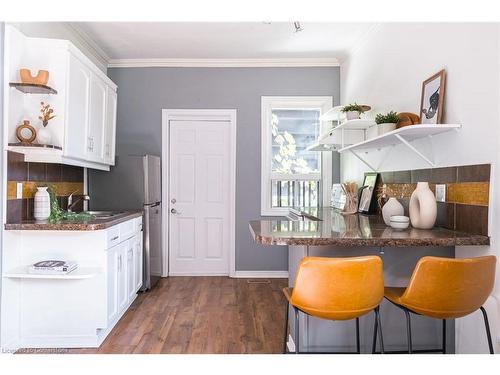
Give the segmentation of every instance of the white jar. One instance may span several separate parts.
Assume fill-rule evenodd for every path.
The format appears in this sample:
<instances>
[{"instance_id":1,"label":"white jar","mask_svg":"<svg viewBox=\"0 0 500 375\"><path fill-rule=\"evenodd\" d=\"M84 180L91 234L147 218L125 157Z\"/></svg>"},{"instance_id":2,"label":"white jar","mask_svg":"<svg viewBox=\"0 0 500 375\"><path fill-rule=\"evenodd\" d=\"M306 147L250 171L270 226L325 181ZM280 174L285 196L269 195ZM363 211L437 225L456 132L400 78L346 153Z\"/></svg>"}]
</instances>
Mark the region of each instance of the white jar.
<instances>
[{"instance_id":1,"label":"white jar","mask_svg":"<svg viewBox=\"0 0 500 375\"><path fill-rule=\"evenodd\" d=\"M50 206L50 196L47 190L47 187L38 187L34 197L34 219L41 221L47 220L50 216L51 211Z\"/></svg>"},{"instance_id":2,"label":"white jar","mask_svg":"<svg viewBox=\"0 0 500 375\"><path fill-rule=\"evenodd\" d=\"M36 137L39 144L45 145L49 145L51 141L51 133L49 129L46 129L48 128L43 126L38 129Z\"/></svg>"},{"instance_id":3,"label":"white jar","mask_svg":"<svg viewBox=\"0 0 500 375\"><path fill-rule=\"evenodd\" d=\"M360 117L360 112L358 111L347 111L346 114L346 119L349 120L359 119Z\"/></svg>"},{"instance_id":4,"label":"white jar","mask_svg":"<svg viewBox=\"0 0 500 375\"><path fill-rule=\"evenodd\" d=\"M404 208L402 204L395 198L391 197L384 205L382 208L382 214L384 222L387 226L390 226L391 224L390 220L391 216L403 216L404 214Z\"/></svg>"},{"instance_id":5,"label":"white jar","mask_svg":"<svg viewBox=\"0 0 500 375\"><path fill-rule=\"evenodd\" d=\"M423 229L430 229L434 226L437 216L437 204L433 192L430 190L428 182L418 182L417 187L411 196L410 201L409 210L411 223L414 228Z\"/></svg>"}]
</instances>

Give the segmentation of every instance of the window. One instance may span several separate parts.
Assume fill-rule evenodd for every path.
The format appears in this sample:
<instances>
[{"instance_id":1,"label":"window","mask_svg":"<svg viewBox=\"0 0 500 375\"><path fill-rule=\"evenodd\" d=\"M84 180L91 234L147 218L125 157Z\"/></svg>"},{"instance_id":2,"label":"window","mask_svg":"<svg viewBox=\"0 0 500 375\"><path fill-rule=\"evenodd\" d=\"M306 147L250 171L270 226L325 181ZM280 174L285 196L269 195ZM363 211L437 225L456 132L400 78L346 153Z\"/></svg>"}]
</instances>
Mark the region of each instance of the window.
<instances>
[{"instance_id":1,"label":"window","mask_svg":"<svg viewBox=\"0 0 500 375\"><path fill-rule=\"evenodd\" d=\"M332 107L332 97L262 97L262 115L261 150L262 156L261 215L286 215L291 207L316 207L328 205L331 181L331 153L307 151L307 147L316 142L323 131L319 117Z\"/></svg>"}]
</instances>

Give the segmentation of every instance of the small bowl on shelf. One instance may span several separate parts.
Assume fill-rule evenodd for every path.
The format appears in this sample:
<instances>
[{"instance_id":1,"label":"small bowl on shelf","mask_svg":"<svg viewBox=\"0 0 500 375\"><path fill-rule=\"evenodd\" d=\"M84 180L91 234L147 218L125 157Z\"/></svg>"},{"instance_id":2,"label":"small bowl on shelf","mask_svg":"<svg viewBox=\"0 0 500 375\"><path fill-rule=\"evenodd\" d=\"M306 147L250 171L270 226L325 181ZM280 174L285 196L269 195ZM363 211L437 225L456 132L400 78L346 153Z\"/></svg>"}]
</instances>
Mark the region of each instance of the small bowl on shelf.
<instances>
[{"instance_id":1,"label":"small bowl on shelf","mask_svg":"<svg viewBox=\"0 0 500 375\"><path fill-rule=\"evenodd\" d=\"M39 70L36 76L33 76L30 69L23 68L21 69L20 70L20 74L21 82L27 84L47 85L49 77L49 72L45 70Z\"/></svg>"},{"instance_id":2,"label":"small bowl on shelf","mask_svg":"<svg viewBox=\"0 0 500 375\"><path fill-rule=\"evenodd\" d=\"M396 215L390 217L390 224L391 228L398 230L404 230L408 228L410 223L410 221L409 217L405 216Z\"/></svg>"}]
</instances>

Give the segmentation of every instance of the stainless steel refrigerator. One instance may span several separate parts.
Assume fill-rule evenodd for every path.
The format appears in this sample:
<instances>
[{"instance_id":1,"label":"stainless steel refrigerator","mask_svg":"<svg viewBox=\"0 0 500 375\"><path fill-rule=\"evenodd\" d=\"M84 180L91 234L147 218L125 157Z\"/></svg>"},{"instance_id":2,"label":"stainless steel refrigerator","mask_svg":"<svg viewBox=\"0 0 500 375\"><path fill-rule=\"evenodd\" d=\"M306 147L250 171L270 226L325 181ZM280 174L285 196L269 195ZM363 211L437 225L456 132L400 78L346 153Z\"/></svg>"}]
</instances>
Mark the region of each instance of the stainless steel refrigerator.
<instances>
[{"instance_id":1,"label":"stainless steel refrigerator","mask_svg":"<svg viewBox=\"0 0 500 375\"><path fill-rule=\"evenodd\" d=\"M143 284L141 290L145 291L151 288L158 282L162 275L163 264L162 245L162 213L161 190L161 158L153 155L129 155L117 157L115 166L108 172L92 172L89 177L90 206L95 210L112 210L143 209L144 213L143 222L143 251L144 255L143 272Z\"/></svg>"}]
</instances>

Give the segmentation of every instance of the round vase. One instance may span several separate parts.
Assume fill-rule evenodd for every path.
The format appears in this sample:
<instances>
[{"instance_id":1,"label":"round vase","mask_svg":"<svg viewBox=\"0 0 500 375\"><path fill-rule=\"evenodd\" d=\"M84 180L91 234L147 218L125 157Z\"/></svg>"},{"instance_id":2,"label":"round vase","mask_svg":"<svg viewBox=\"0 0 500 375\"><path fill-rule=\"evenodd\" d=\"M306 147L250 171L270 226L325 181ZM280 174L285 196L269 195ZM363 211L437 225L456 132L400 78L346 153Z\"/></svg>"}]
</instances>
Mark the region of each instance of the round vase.
<instances>
[{"instance_id":1,"label":"round vase","mask_svg":"<svg viewBox=\"0 0 500 375\"><path fill-rule=\"evenodd\" d=\"M381 135L387 133L396 129L397 124L395 123L382 123L377 125L378 129L378 135Z\"/></svg>"},{"instance_id":2,"label":"round vase","mask_svg":"<svg viewBox=\"0 0 500 375\"><path fill-rule=\"evenodd\" d=\"M430 229L434 226L437 216L437 204L433 192L431 191L427 182L418 182L417 187L411 196L409 206L410 220L413 227L420 229Z\"/></svg>"},{"instance_id":3,"label":"round vase","mask_svg":"<svg viewBox=\"0 0 500 375\"><path fill-rule=\"evenodd\" d=\"M34 197L34 216L35 220L43 221L48 219L50 216L50 196L47 190L47 187L38 187Z\"/></svg>"},{"instance_id":4,"label":"round vase","mask_svg":"<svg viewBox=\"0 0 500 375\"><path fill-rule=\"evenodd\" d=\"M43 126L42 127L38 129L36 137L39 144L45 145L49 145L51 140L51 134L47 127Z\"/></svg>"},{"instance_id":5,"label":"round vase","mask_svg":"<svg viewBox=\"0 0 500 375\"><path fill-rule=\"evenodd\" d=\"M402 204L395 198L391 197L384 205L382 209L382 214L384 222L387 226L390 226L390 220L391 216L403 216L404 214L404 208Z\"/></svg>"},{"instance_id":6,"label":"round vase","mask_svg":"<svg viewBox=\"0 0 500 375\"><path fill-rule=\"evenodd\" d=\"M360 112L358 111L350 111L346 112L346 119L349 120L359 119L360 117Z\"/></svg>"}]
</instances>

